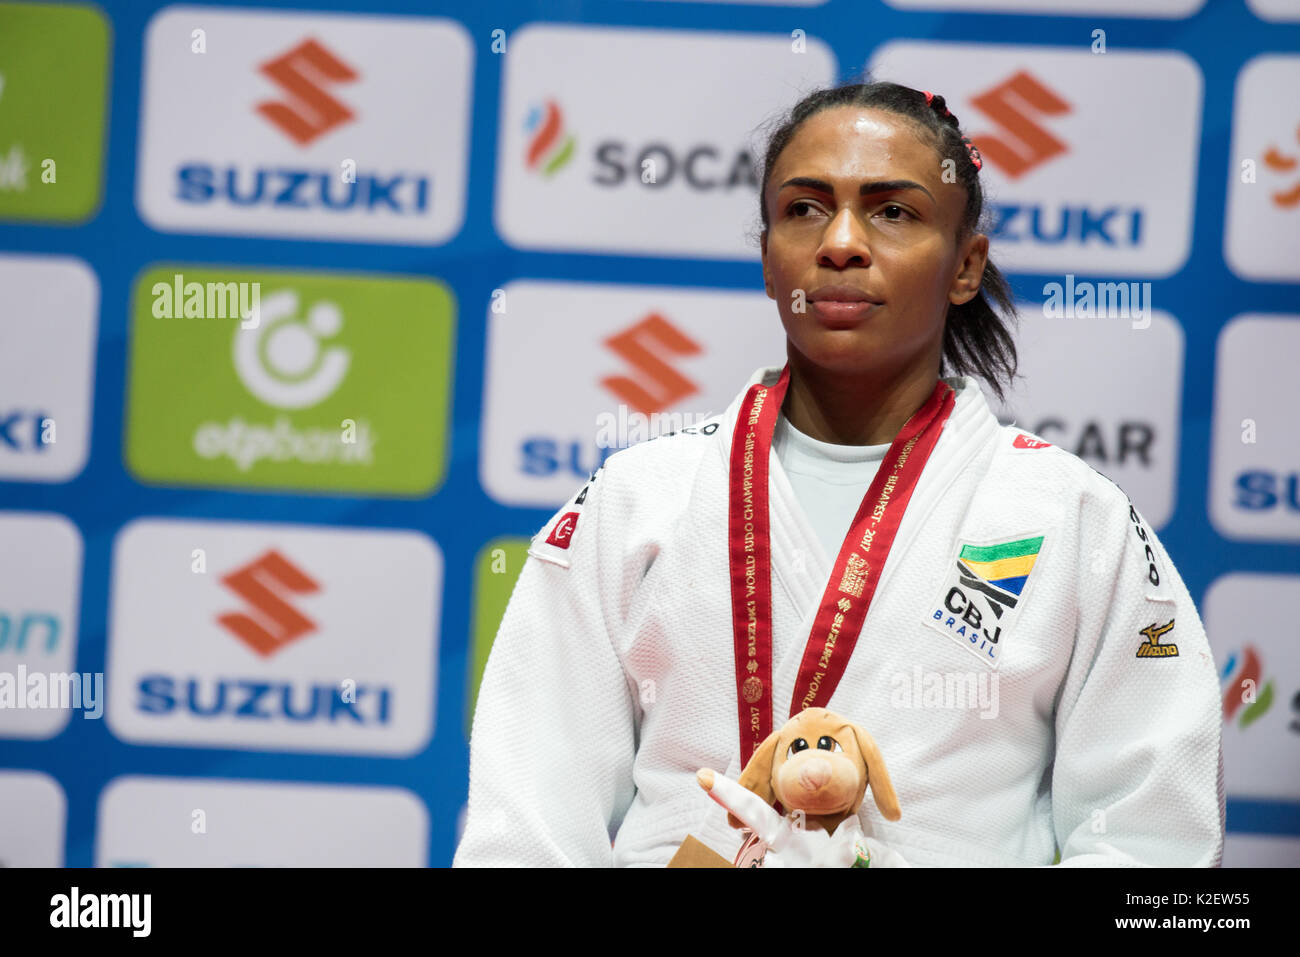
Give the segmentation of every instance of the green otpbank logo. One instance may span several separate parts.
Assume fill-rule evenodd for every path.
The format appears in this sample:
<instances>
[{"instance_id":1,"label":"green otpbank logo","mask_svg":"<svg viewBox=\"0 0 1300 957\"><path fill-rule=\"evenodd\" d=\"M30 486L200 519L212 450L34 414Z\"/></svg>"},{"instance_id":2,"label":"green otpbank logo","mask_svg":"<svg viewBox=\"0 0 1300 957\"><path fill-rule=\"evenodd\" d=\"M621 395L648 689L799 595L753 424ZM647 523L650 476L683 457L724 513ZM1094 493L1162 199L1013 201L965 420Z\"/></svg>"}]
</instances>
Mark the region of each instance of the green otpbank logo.
<instances>
[{"instance_id":1,"label":"green otpbank logo","mask_svg":"<svg viewBox=\"0 0 1300 957\"><path fill-rule=\"evenodd\" d=\"M102 15L91 6L0 2L0 219L74 221L90 219L99 204L108 70L109 29Z\"/></svg>"},{"instance_id":2,"label":"green otpbank logo","mask_svg":"<svg viewBox=\"0 0 1300 957\"><path fill-rule=\"evenodd\" d=\"M150 268L137 279L134 295L128 394L126 457L128 468L144 482L406 496L430 495L444 478L454 319L452 297L444 285L427 279L361 277L319 273L230 271L187 265Z\"/></svg>"}]
</instances>

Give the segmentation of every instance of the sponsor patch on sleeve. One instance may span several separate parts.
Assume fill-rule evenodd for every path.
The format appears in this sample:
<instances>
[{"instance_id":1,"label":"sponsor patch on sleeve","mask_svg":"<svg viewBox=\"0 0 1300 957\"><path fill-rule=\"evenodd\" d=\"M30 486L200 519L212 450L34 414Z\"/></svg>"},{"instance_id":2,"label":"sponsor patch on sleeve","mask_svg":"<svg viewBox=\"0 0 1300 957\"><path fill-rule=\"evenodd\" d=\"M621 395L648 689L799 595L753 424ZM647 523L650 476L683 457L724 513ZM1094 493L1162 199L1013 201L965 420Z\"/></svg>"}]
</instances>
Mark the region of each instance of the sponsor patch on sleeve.
<instances>
[{"instance_id":1,"label":"sponsor patch on sleeve","mask_svg":"<svg viewBox=\"0 0 1300 957\"><path fill-rule=\"evenodd\" d=\"M1053 447L1052 444L1027 432L1019 431L1015 433L1012 443L1012 450L1029 451Z\"/></svg>"},{"instance_id":2,"label":"sponsor patch on sleeve","mask_svg":"<svg viewBox=\"0 0 1300 957\"><path fill-rule=\"evenodd\" d=\"M926 614L927 624L956 642L993 670L997 670L1000 658L1025 602L1034 569L1041 558L1046 535L1031 533L980 542L958 541L942 587Z\"/></svg>"},{"instance_id":3,"label":"sponsor patch on sleeve","mask_svg":"<svg viewBox=\"0 0 1300 957\"><path fill-rule=\"evenodd\" d=\"M1135 545L1139 554L1140 575L1142 579L1142 585L1147 598L1152 601L1174 603L1176 598L1167 576L1166 569L1157 556L1152 541L1152 537L1146 528L1143 520L1130 499L1128 503L1128 517L1131 527L1131 532L1136 538Z\"/></svg>"},{"instance_id":4,"label":"sponsor patch on sleeve","mask_svg":"<svg viewBox=\"0 0 1300 957\"><path fill-rule=\"evenodd\" d=\"M571 562L571 547L579 530L582 512L589 492L603 470L598 468L574 497L554 515L532 539L528 552L532 556L568 569Z\"/></svg>"},{"instance_id":5,"label":"sponsor patch on sleeve","mask_svg":"<svg viewBox=\"0 0 1300 957\"><path fill-rule=\"evenodd\" d=\"M568 549L580 513L576 511L568 511L558 521L554 523L545 543L561 549Z\"/></svg>"}]
</instances>

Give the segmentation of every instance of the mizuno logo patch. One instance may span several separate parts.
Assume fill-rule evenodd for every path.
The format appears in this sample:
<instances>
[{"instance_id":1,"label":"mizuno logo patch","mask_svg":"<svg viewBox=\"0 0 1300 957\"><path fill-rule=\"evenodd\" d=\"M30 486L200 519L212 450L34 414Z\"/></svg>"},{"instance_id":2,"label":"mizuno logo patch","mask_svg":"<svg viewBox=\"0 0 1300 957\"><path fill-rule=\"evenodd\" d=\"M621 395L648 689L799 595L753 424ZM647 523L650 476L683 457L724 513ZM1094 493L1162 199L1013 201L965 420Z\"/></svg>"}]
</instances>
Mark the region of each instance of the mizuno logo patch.
<instances>
[{"instance_id":1,"label":"mizuno logo patch","mask_svg":"<svg viewBox=\"0 0 1300 957\"><path fill-rule=\"evenodd\" d=\"M1041 555L1045 536L1038 535L988 543L958 542L944 587L927 614L926 621L932 627L956 641L992 669L997 670L1001 653L1025 602L1031 574Z\"/></svg>"},{"instance_id":2,"label":"mizuno logo patch","mask_svg":"<svg viewBox=\"0 0 1300 957\"><path fill-rule=\"evenodd\" d=\"M1172 642L1159 643L1159 639L1174 629L1174 618L1162 625L1154 623L1140 630L1145 639L1139 646L1136 652L1136 657L1173 657L1179 655L1177 645Z\"/></svg>"}]
</instances>

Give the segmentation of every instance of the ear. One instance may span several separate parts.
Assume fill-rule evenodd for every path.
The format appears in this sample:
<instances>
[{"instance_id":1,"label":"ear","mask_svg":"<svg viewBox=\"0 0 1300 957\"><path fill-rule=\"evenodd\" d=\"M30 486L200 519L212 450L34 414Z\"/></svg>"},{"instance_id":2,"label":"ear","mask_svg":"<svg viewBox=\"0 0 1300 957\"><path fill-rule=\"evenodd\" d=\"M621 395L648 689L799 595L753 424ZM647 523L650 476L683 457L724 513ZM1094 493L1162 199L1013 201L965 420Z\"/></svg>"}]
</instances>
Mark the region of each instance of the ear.
<instances>
[{"instance_id":1,"label":"ear","mask_svg":"<svg viewBox=\"0 0 1300 957\"><path fill-rule=\"evenodd\" d=\"M741 785L759 796L770 806L774 804L775 794L772 785L772 776L781 730L776 730L771 733L757 749L746 765L739 779ZM728 823L734 828L741 828L745 825L729 812Z\"/></svg>"},{"instance_id":2,"label":"ear","mask_svg":"<svg viewBox=\"0 0 1300 957\"><path fill-rule=\"evenodd\" d=\"M975 233L967 239L964 245L965 251L957 272L950 286L948 297L951 303L959 305L968 302L978 294L988 256L989 244L987 234Z\"/></svg>"},{"instance_id":3,"label":"ear","mask_svg":"<svg viewBox=\"0 0 1300 957\"><path fill-rule=\"evenodd\" d=\"M853 730L858 746L866 767L868 782L877 807L886 819L896 822L901 816L898 801L883 759L875 742L865 730L856 725L852 725Z\"/></svg>"}]
</instances>

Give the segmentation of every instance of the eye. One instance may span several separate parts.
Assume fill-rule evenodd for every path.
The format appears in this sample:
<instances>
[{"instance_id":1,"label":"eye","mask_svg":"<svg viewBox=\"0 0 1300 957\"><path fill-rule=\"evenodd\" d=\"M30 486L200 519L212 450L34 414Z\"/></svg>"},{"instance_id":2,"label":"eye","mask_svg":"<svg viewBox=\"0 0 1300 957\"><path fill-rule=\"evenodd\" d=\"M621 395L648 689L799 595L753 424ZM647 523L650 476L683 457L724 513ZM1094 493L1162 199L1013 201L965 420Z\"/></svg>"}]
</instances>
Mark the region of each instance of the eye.
<instances>
[{"instance_id":1,"label":"eye","mask_svg":"<svg viewBox=\"0 0 1300 957\"><path fill-rule=\"evenodd\" d=\"M912 218L912 214L909 211L897 204L888 204L882 207L882 213L886 214L885 219L892 221L901 221L907 218ZM895 215L889 215L892 211Z\"/></svg>"},{"instance_id":2,"label":"eye","mask_svg":"<svg viewBox=\"0 0 1300 957\"><path fill-rule=\"evenodd\" d=\"M798 208L803 208L811 210L814 208L810 202L806 200L796 200L789 205L788 210L795 218L806 218L795 213Z\"/></svg>"},{"instance_id":3,"label":"eye","mask_svg":"<svg viewBox=\"0 0 1300 957\"><path fill-rule=\"evenodd\" d=\"M787 756L792 756L801 751L808 749L809 746L806 740L802 738L798 738L793 741L789 749Z\"/></svg>"},{"instance_id":4,"label":"eye","mask_svg":"<svg viewBox=\"0 0 1300 957\"><path fill-rule=\"evenodd\" d=\"M834 739L829 736L822 736L818 741L818 749L834 752L843 750L839 743Z\"/></svg>"}]
</instances>

